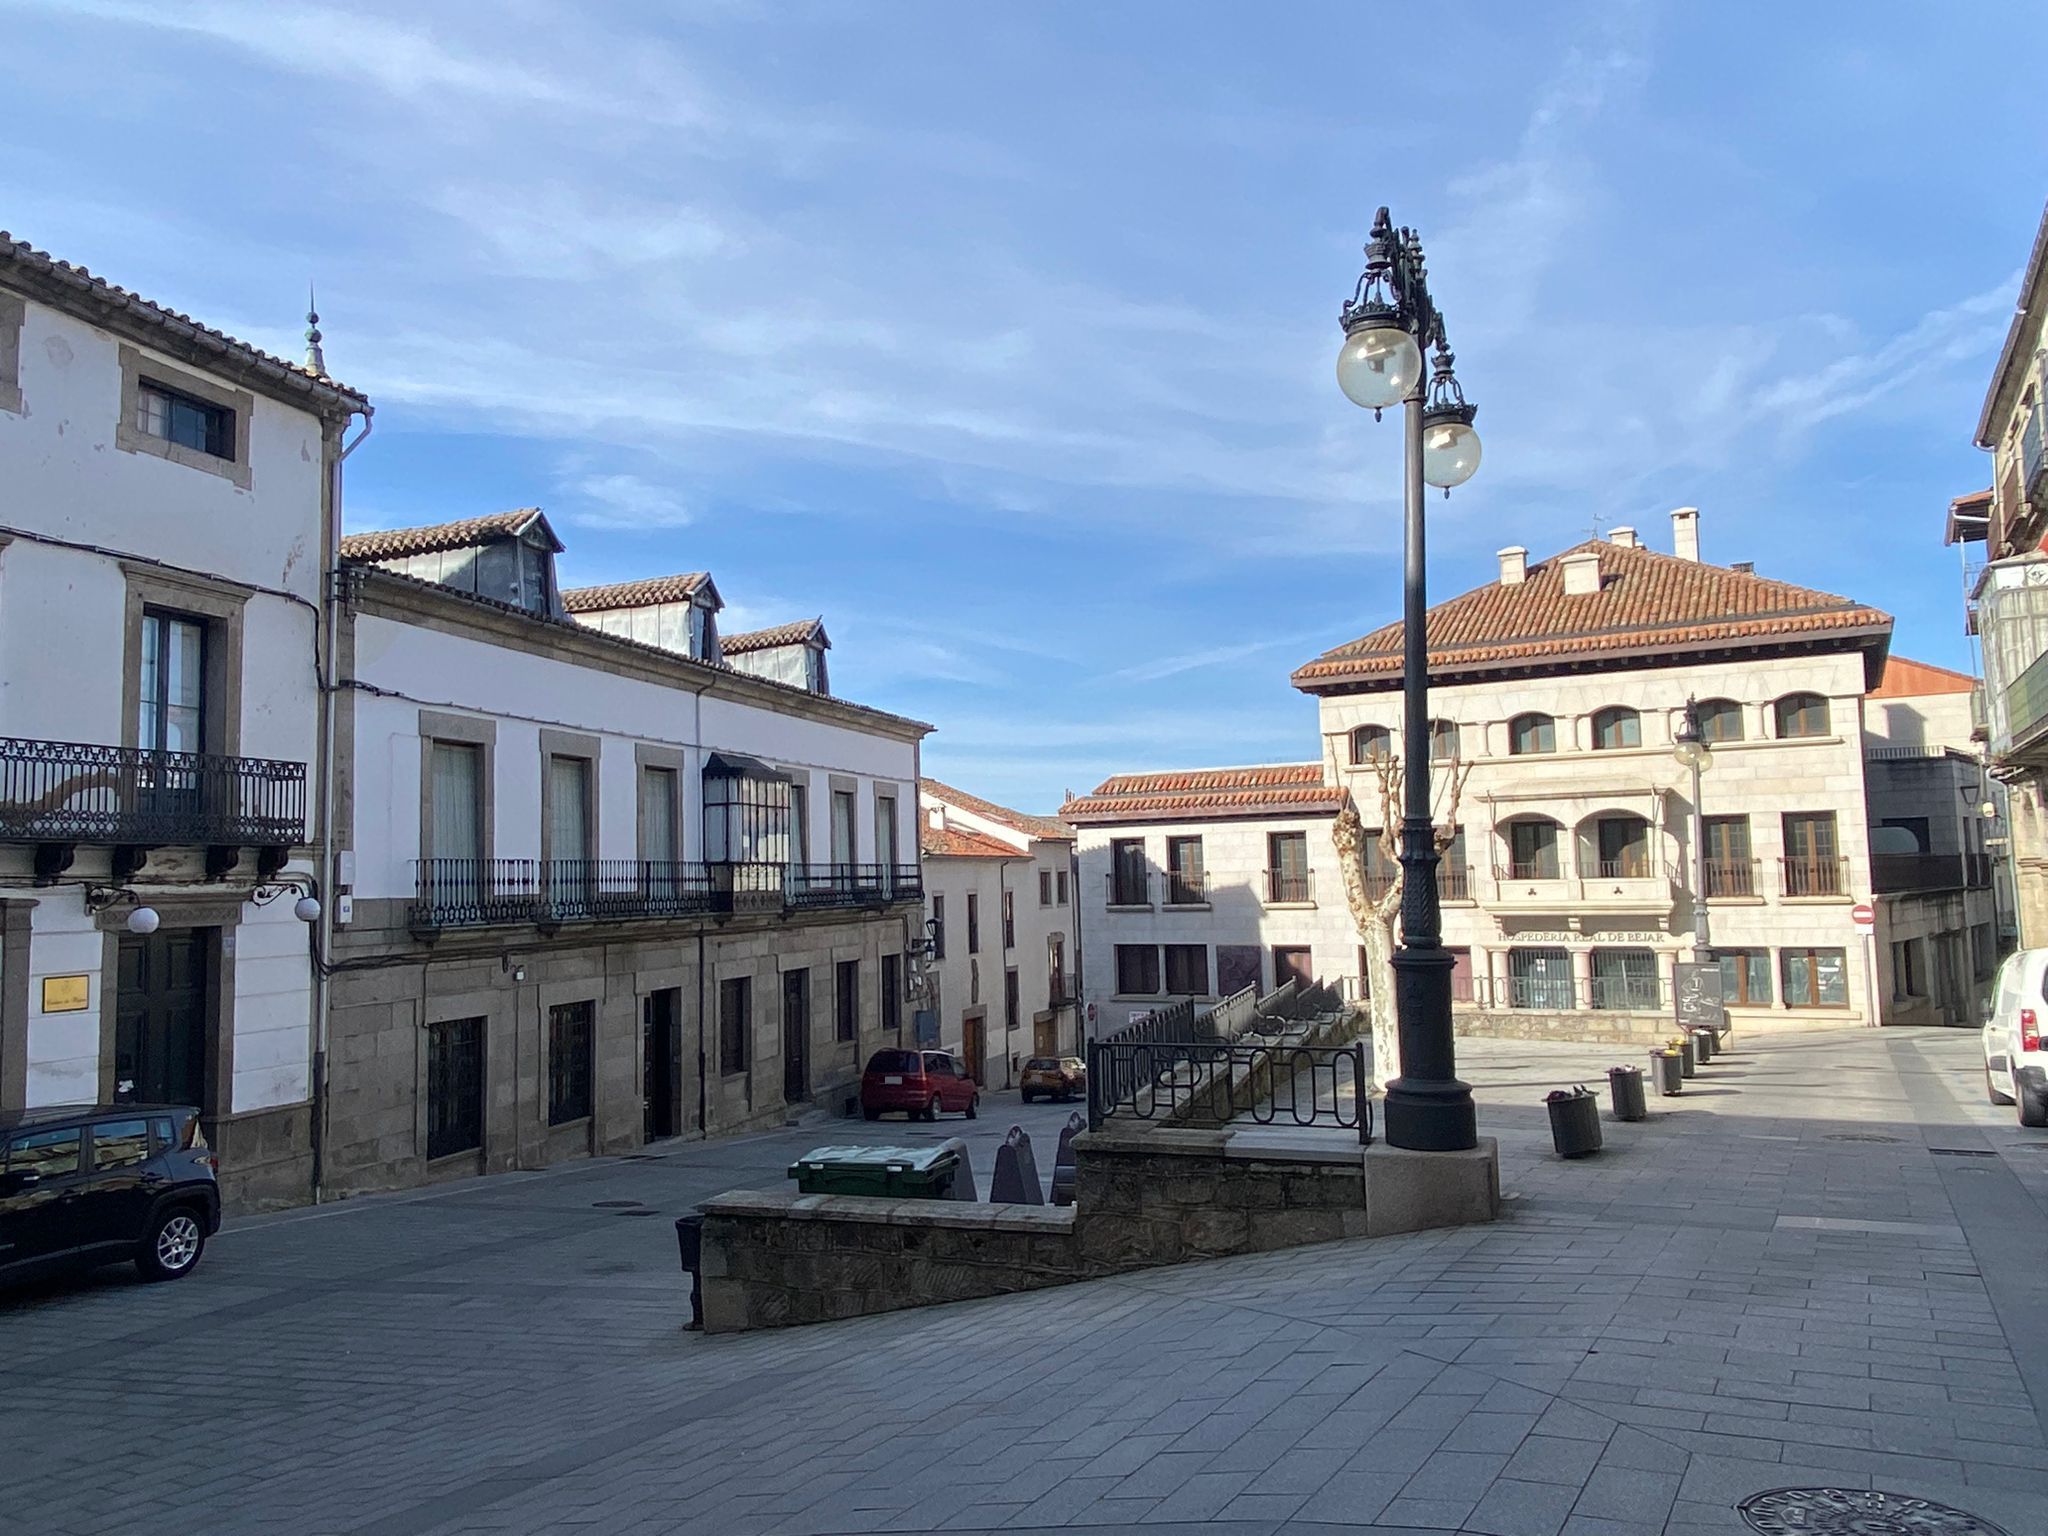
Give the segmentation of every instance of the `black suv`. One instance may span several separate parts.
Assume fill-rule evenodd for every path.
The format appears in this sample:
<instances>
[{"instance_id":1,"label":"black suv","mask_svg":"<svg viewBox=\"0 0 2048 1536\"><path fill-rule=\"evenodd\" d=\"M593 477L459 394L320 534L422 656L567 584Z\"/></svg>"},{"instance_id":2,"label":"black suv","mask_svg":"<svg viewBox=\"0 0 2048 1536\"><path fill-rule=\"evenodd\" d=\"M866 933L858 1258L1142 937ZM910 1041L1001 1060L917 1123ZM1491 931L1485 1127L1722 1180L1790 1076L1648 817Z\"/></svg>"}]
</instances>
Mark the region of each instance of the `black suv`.
<instances>
[{"instance_id":1,"label":"black suv","mask_svg":"<svg viewBox=\"0 0 2048 1536\"><path fill-rule=\"evenodd\" d=\"M192 1271L220 1219L216 1161L201 1131L198 1111L190 1106L126 1105L54 1106L0 1114L0 1281L17 1280L42 1269L83 1268L132 1260L146 1280L172 1280Z\"/></svg>"}]
</instances>

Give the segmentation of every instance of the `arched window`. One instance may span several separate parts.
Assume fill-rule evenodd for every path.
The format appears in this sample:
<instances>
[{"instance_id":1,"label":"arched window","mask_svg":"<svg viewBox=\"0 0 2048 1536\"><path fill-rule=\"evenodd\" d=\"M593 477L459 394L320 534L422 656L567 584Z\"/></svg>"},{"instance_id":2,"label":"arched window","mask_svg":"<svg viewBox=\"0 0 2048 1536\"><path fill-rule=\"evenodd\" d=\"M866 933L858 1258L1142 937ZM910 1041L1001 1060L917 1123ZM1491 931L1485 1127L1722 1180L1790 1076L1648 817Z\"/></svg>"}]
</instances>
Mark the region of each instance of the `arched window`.
<instances>
[{"instance_id":1,"label":"arched window","mask_svg":"<svg viewBox=\"0 0 2048 1536\"><path fill-rule=\"evenodd\" d=\"M1459 755L1459 730L1455 722L1444 719L1431 720L1429 728L1430 754L1432 762L1444 762L1456 760Z\"/></svg>"},{"instance_id":2,"label":"arched window","mask_svg":"<svg viewBox=\"0 0 2048 1536\"><path fill-rule=\"evenodd\" d=\"M1369 724L1357 727L1350 733L1350 761L1353 766L1362 766L1370 763L1384 761L1391 755L1391 736L1387 727Z\"/></svg>"},{"instance_id":3,"label":"arched window","mask_svg":"<svg viewBox=\"0 0 2048 1536\"><path fill-rule=\"evenodd\" d=\"M1582 821L1577 830L1577 855L1580 875L1598 879L1633 879L1651 876L1653 856L1652 829L1644 816L1623 812L1602 812Z\"/></svg>"},{"instance_id":4,"label":"arched window","mask_svg":"<svg viewBox=\"0 0 2048 1536\"><path fill-rule=\"evenodd\" d=\"M1744 740L1743 714L1741 705L1729 699L1711 699L1700 703L1696 706L1699 731L1702 739L1711 744Z\"/></svg>"},{"instance_id":5,"label":"arched window","mask_svg":"<svg viewBox=\"0 0 2048 1536\"><path fill-rule=\"evenodd\" d=\"M1794 693L1779 699L1774 706L1776 736L1783 738L1820 737L1830 733L1828 700L1816 694Z\"/></svg>"},{"instance_id":6,"label":"arched window","mask_svg":"<svg viewBox=\"0 0 2048 1536\"><path fill-rule=\"evenodd\" d=\"M1596 750L1609 750L1640 747L1641 743L1639 715L1637 711L1627 706L1611 706L1597 712L1593 717L1593 743Z\"/></svg>"},{"instance_id":7,"label":"arched window","mask_svg":"<svg viewBox=\"0 0 2048 1536\"><path fill-rule=\"evenodd\" d=\"M1509 745L1511 755L1547 754L1555 751L1555 723L1552 716L1537 711L1517 716L1509 722Z\"/></svg>"}]
</instances>

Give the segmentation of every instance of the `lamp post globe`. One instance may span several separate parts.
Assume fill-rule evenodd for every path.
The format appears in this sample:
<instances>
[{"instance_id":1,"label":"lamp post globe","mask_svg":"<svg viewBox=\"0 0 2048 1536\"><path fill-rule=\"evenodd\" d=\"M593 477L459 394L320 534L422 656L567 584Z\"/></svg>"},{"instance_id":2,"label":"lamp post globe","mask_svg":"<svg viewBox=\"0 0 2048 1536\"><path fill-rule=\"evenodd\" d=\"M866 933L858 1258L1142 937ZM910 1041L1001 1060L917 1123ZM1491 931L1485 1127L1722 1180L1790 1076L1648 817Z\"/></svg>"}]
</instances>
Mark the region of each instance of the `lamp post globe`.
<instances>
[{"instance_id":1,"label":"lamp post globe","mask_svg":"<svg viewBox=\"0 0 2048 1536\"><path fill-rule=\"evenodd\" d=\"M159 914L152 908L145 905L138 905L128 915L125 921L125 926L130 933L140 936L147 936L155 933L161 924Z\"/></svg>"},{"instance_id":2,"label":"lamp post globe","mask_svg":"<svg viewBox=\"0 0 2048 1536\"><path fill-rule=\"evenodd\" d=\"M1455 415L1432 420L1426 417L1423 432L1422 472L1424 480L1431 486L1447 490L1468 481L1479 466L1481 458L1480 439L1470 422Z\"/></svg>"},{"instance_id":3,"label":"lamp post globe","mask_svg":"<svg viewBox=\"0 0 2048 1536\"><path fill-rule=\"evenodd\" d=\"M1712 756L1710 748L1699 736L1682 729L1676 738L1673 753L1674 757L1681 766L1697 771L1703 772L1711 766Z\"/></svg>"},{"instance_id":4,"label":"lamp post globe","mask_svg":"<svg viewBox=\"0 0 2048 1536\"><path fill-rule=\"evenodd\" d=\"M1379 410L1402 403L1414 390L1422 372L1422 352L1412 334L1396 324L1366 324L1345 333L1336 368L1339 387L1354 404L1367 409Z\"/></svg>"}]
</instances>

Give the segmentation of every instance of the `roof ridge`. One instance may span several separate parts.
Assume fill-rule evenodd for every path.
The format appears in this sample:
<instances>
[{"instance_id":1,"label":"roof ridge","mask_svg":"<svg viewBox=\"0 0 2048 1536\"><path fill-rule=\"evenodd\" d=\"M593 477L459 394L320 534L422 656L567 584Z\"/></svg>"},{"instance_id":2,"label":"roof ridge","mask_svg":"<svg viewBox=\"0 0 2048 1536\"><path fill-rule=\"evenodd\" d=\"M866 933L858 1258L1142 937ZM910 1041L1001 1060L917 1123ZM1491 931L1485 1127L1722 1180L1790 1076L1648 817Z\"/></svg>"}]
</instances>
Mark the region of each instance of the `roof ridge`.
<instances>
[{"instance_id":1,"label":"roof ridge","mask_svg":"<svg viewBox=\"0 0 2048 1536\"><path fill-rule=\"evenodd\" d=\"M1432 605L1428 611L1431 658L1449 663L1523 660L1568 653L1578 656L1630 653L1628 641L1715 644L1827 630L1889 630L1890 616L1854 598L1777 577L1595 537L1530 564L1523 582L1488 581ZM1404 621L1397 618L1317 655L1292 673L1297 688L1397 671ZM1602 581L1591 591L1565 592L1562 564L1571 557L1599 553Z\"/></svg>"}]
</instances>

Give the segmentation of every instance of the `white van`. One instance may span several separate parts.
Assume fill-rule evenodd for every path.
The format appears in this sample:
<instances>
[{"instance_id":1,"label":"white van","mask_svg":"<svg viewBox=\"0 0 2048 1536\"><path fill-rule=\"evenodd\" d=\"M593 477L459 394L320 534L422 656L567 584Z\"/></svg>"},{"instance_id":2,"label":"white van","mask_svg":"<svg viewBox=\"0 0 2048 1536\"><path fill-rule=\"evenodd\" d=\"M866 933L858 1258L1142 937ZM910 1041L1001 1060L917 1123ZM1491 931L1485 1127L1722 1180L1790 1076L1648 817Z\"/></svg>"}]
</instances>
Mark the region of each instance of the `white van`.
<instances>
[{"instance_id":1,"label":"white van","mask_svg":"<svg viewBox=\"0 0 2048 1536\"><path fill-rule=\"evenodd\" d=\"M2029 949L2016 952L2001 964L1991 987L1990 1015L1982 1030L1987 1093L1992 1104L2017 1104L2019 1124L2029 1127L2048 1127L2048 949Z\"/></svg>"}]
</instances>

